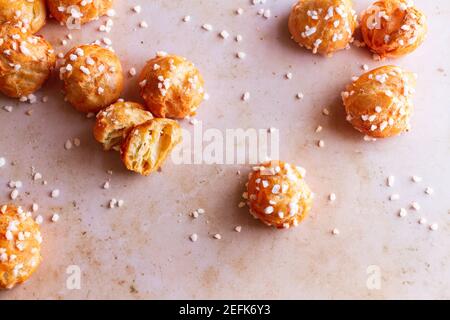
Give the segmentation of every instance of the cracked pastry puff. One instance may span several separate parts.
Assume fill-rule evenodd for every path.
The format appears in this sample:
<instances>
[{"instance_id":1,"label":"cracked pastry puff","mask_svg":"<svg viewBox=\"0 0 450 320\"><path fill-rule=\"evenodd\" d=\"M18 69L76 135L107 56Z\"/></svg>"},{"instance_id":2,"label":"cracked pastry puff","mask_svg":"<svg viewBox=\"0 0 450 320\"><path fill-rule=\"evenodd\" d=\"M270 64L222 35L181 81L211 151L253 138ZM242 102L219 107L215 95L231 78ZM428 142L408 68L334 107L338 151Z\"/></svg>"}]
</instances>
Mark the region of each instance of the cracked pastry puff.
<instances>
[{"instance_id":1,"label":"cracked pastry puff","mask_svg":"<svg viewBox=\"0 0 450 320\"><path fill-rule=\"evenodd\" d=\"M370 137L377 138L381 138L392 137L410 129L409 121L413 111L412 96L415 90L416 78L418 77L412 73L403 71L401 68L394 66L384 66L365 73L348 86L342 94L343 102L347 116L347 120L352 124L354 128Z\"/></svg>"},{"instance_id":2,"label":"cracked pastry puff","mask_svg":"<svg viewBox=\"0 0 450 320\"><path fill-rule=\"evenodd\" d=\"M0 0L0 24L7 22L19 23L20 27L27 29L29 33L34 34L44 26L46 22L46 9L45 0Z\"/></svg>"},{"instance_id":3,"label":"cracked pastry puff","mask_svg":"<svg viewBox=\"0 0 450 320\"><path fill-rule=\"evenodd\" d=\"M169 118L184 118L195 114L196 109L198 108L204 97L204 80L200 73L193 63L182 57L174 55L159 54L157 57L147 62L140 75L139 81L141 88L141 96L145 101L147 109L153 113L156 117Z\"/></svg>"},{"instance_id":4,"label":"cracked pastry puff","mask_svg":"<svg viewBox=\"0 0 450 320\"><path fill-rule=\"evenodd\" d=\"M0 288L7 289L11 289L16 285L24 282L34 273L41 261L40 248L42 240L40 232L39 226L32 218L30 212L24 212L21 207L17 207L13 205L4 205L0 207Z\"/></svg>"},{"instance_id":5,"label":"cracked pastry puff","mask_svg":"<svg viewBox=\"0 0 450 320\"><path fill-rule=\"evenodd\" d=\"M292 38L295 42L316 54L331 56L334 52L344 49L353 41L353 34L357 24L355 12L352 8L352 4L351 0L301 0L293 6L289 19L288 25Z\"/></svg>"},{"instance_id":6,"label":"cracked pastry puff","mask_svg":"<svg viewBox=\"0 0 450 320\"><path fill-rule=\"evenodd\" d=\"M26 97L41 88L41 87L49 77L55 65L56 58L53 50L51 46L43 37L27 34L25 30L10 23L5 23L0 28L0 91L4 94L10 97L17 98Z\"/></svg>"},{"instance_id":7,"label":"cracked pastry puff","mask_svg":"<svg viewBox=\"0 0 450 320\"><path fill-rule=\"evenodd\" d=\"M120 101L111 105L97 114L96 121L93 131L95 139L99 142L103 144L104 150L109 150L118 148L131 130L136 126L153 119L153 117L151 113L145 110L143 106L134 102L128 102Z\"/></svg>"},{"instance_id":8,"label":"cracked pastry puff","mask_svg":"<svg viewBox=\"0 0 450 320\"><path fill-rule=\"evenodd\" d=\"M96 20L100 17L106 14L108 10L112 8L113 4L113 0L47 0L47 3L50 14L58 21L62 24L66 24L68 26L73 25L84 24L93 20Z\"/></svg>"},{"instance_id":9,"label":"cracked pastry puff","mask_svg":"<svg viewBox=\"0 0 450 320\"><path fill-rule=\"evenodd\" d=\"M247 191L244 195L251 214L267 225L279 228L283 228L296 227L306 216L312 207L313 194L304 179L305 171L303 168L295 166L279 161L272 161L253 168L253 171L249 175L249 180L247 184Z\"/></svg>"},{"instance_id":10,"label":"cracked pastry puff","mask_svg":"<svg viewBox=\"0 0 450 320\"><path fill-rule=\"evenodd\" d=\"M122 160L126 167L128 169L146 176L159 169L159 168L176 145L182 141L182 132L180 126L175 120L156 118L137 126L131 130L126 139L122 144L121 151Z\"/></svg>"},{"instance_id":11,"label":"cracked pastry puff","mask_svg":"<svg viewBox=\"0 0 450 320\"><path fill-rule=\"evenodd\" d=\"M83 45L73 48L65 55L64 62L60 70L60 77L63 81L63 86L67 101L68 101L79 111L87 113L92 112L97 112L113 103L117 101L123 88L123 76L122 67L119 59L115 53L108 49L94 44Z\"/></svg>"},{"instance_id":12,"label":"cracked pastry puff","mask_svg":"<svg viewBox=\"0 0 450 320\"><path fill-rule=\"evenodd\" d=\"M371 51L383 58L388 57L394 58L402 56L412 52L423 43L427 32L426 17L420 10L413 6L412 1L408 0L383 0L374 2L361 16L361 31L364 41Z\"/></svg>"}]
</instances>

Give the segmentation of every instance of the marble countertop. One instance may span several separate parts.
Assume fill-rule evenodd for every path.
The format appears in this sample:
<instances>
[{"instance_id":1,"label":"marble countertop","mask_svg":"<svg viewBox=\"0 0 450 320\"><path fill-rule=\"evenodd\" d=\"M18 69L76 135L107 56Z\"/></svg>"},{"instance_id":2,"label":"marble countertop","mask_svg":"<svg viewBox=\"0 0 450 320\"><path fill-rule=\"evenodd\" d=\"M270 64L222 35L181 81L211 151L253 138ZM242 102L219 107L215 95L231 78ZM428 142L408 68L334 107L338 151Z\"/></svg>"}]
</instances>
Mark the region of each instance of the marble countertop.
<instances>
[{"instance_id":1,"label":"marble countertop","mask_svg":"<svg viewBox=\"0 0 450 320\"><path fill-rule=\"evenodd\" d=\"M425 44L412 54L399 60L375 62L366 49L357 48L337 53L332 59L314 56L291 41L287 28L287 18L294 1L267 0L265 4L254 6L247 0L220 1L216 0L116 1L113 31L107 34L96 31L107 17L72 32L52 21L41 31L60 53L78 44L109 37L126 71L133 67L139 71L158 49L182 55L193 61L203 74L210 99L201 106L196 117L204 130L215 129L224 134L229 129L266 129L272 127L279 130L281 159L308 169L307 180L317 196L311 214L297 229L273 230L253 219L245 208L238 208L250 164L177 164L169 160L158 173L145 178L126 171L116 153L104 153L91 135L93 122L64 102L56 76L37 93L38 98L49 96L48 103L28 104L0 97L0 106L13 105L13 112L0 111L0 156L6 158L8 164L0 169L0 202L10 202L8 180L20 180L24 184L15 203L28 207L38 202L43 218L43 263L29 281L13 290L0 292L0 299L113 299L236 298L251 299L339 299L450 298L450 196L447 183L450 179L450 77L450 32L448 28L450 2L446 0L414 1L429 17L429 33ZM352 76L361 74L363 63L372 68L385 64L395 64L419 74L411 132L396 138L368 143L347 124L340 100L340 93ZM139 101L137 78L128 76L123 98ZM421 204L421 210L400 219L397 211L402 207L408 208L413 200ZM32 166L41 173L48 185L31 181ZM439 225L439 230L433 231L417 222L421 217ZM67 151L64 147L66 140L79 138L82 144ZM108 203L113 198L125 200L121 208L108 209ZM355 9L359 12L368 6L370 1L354 0ZM270 20L256 14L260 8L271 9ZM396 177L395 187L388 188L385 181L390 174ZM196 220L189 213L199 208L206 210ZM183 120L182 127L193 134L194 126ZM56 187L62 195L55 199L48 195ZM252 95L248 103L241 100L242 94L248 91ZM61 216L57 224L49 221L54 212ZM64 47L61 42L69 32L73 37ZM217 35L225 29L231 36L225 40ZM201 30L204 23L212 24L213 32ZM399 201L388 201L393 192L400 195ZM420 183L411 182L411 175L423 177ZM236 52L246 52L246 59L236 59ZM432 196L424 194L426 186L435 189ZM198 242L190 242L189 235L198 233ZM137 14L130 9L141 4L142 12ZM338 197L332 204L328 200L330 192ZM241 6L245 12L239 16L233 12ZM325 148L317 148L317 140L325 141ZM147 21L148 28L139 28L140 21ZM330 233L335 227L341 232L337 237ZM304 100L295 99L298 92L304 93ZM191 15L191 22L182 22L185 15ZM328 117L321 113L325 107L331 112ZM322 132L314 133L318 124L324 128ZM106 181L110 181L110 189L101 188ZM237 225L243 226L240 233L233 231ZM292 73L292 80L286 80L285 73ZM212 238L217 232L223 237L219 240ZM243 42L233 41L241 33Z\"/></svg>"}]
</instances>

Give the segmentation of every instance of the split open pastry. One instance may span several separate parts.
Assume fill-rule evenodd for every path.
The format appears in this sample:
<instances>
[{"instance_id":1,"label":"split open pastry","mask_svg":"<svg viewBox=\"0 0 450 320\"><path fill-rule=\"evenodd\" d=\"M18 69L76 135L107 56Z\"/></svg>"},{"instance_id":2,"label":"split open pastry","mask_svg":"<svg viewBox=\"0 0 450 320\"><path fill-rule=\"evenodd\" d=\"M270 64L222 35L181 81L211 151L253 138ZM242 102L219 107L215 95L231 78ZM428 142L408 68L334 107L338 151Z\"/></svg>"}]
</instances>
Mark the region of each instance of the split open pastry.
<instances>
[{"instance_id":1,"label":"split open pastry","mask_svg":"<svg viewBox=\"0 0 450 320\"><path fill-rule=\"evenodd\" d=\"M136 126L153 119L152 114L148 111L146 111L142 105L134 102L119 101L101 111L97 115L93 131L95 139L99 142L103 144L104 150L119 149L123 141L132 129Z\"/></svg>"},{"instance_id":2,"label":"split open pastry","mask_svg":"<svg viewBox=\"0 0 450 320\"><path fill-rule=\"evenodd\" d=\"M180 126L175 120L159 118L156 118L137 126L131 130L123 144L121 150L122 161L129 170L139 173L143 175L147 175L159 169L172 150L182 139L182 132Z\"/></svg>"}]
</instances>

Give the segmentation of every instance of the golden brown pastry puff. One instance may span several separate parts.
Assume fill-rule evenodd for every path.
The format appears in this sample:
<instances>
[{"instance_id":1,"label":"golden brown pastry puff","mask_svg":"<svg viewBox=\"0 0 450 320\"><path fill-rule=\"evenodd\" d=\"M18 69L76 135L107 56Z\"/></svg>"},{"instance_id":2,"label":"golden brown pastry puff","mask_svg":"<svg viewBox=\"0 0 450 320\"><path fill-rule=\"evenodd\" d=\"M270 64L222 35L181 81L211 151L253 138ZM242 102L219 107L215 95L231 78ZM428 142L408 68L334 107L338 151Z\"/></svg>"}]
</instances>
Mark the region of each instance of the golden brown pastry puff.
<instances>
[{"instance_id":1,"label":"golden brown pastry puff","mask_svg":"<svg viewBox=\"0 0 450 320\"><path fill-rule=\"evenodd\" d=\"M253 168L253 172L249 173L249 180L247 186L247 193L244 194L251 213L254 217L259 219L268 226L273 226L277 228L287 228L298 225L306 216L310 210L312 205L313 195L310 189L304 180L305 172L303 168L294 166L280 161L272 161Z\"/></svg>"},{"instance_id":2,"label":"golden brown pastry puff","mask_svg":"<svg viewBox=\"0 0 450 320\"><path fill-rule=\"evenodd\" d=\"M20 26L28 30L30 33L34 34L44 26L46 22L46 9L45 0L0 0L0 25L6 22L10 22L14 23L19 22Z\"/></svg>"},{"instance_id":3,"label":"golden brown pastry puff","mask_svg":"<svg viewBox=\"0 0 450 320\"><path fill-rule=\"evenodd\" d=\"M289 19L288 26L293 39L302 47L311 50L315 54L317 53L330 56L335 52L346 48L353 39L353 34L357 24L355 12L352 8L352 4L351 0L300 0L292 9Z\"/></svg>"},{"instance_id":4,"label":"golden brown pastry puff","mask_svg":"<svg viewBox=\"0 0 450 320\"><path fill-rule=\"evenodd\" d=\"M145 110L143 106L134 102L127 102L119 101L106 108L98 113L96 118L96 122L93 130L95 139L104 145L104 150L108 150L119 147L130 131L136 126L153 119L153 117L151 113Z\"/></svg>"},{"instance_id":5,"label":"golden brown pastry puff","mask_svg":"<svg viewBox=\"0 0 450 320\"><path fill-rule=\"evenodd\" d=\"M180 126L175 120L156 118L139 125L132 129L123 143L121 149L122 160L127 168L132 171L137 172L143 175L148 175L156 170L160 167L174 147L182 141L182 134Z\"/></svg>"},{"instance_id":6,"label":"golden brown pastry puff","mask_svg":"<svg viewBox=\"0 0 450 320\"><path fill-rule=\"evenodd\" d=\"M411 0L384 0L373 3L361 16L361 31L364 41L371 51L377 54L382 58L389 57L396 58L412 52L423 43L427 32L426 17L418 8L414 7Z\"/></svg>"},{"instance_id":7,"label":"golden brown pastry puff","mask_svg":"<svg viewBox=\"0 0 450 320\"><path fill-rule=\"evenodd\" d=\"M16 285L24 282L34 273L41 261L40 249L42 240L39 225L34 221L29 212L24 212L21 207L17 207L13 205L2 205L0 208L0 288L7 289L11 289Z\"/></svg>"},{"instance_id":8,"label":"golden brown pastry puff","mask_svg":"<svg viewBox=\"0 0 450 320\"><path fill-rule=\"evenodd\" d=\"M41 36L36 36L25 33L26 31L10 23L6 23L0 26L0 91L7 96L15 98L25 97L39 89L49 77L55 65L56 58L53 50L50 44Z\"/></svg>"},{"instance_id":9,"label":"golden brown pastry puff","mask_svg":"<svg viewBox=\"0 0 450 320\"><path fill-rule=\"evenodd\" d=\"M62 24L70 25L77 24L84 24L90 21L95 20L106 14L108 10L112 8L113 4L113 0L47 0L47 3L50 14L58 21Z\"/></svg>"},{"instance_id":10,"label":"golden brown pastry puff","mask_svg":"<svg viewBox=\"0 0 450 320\"><path fill-rule=\"evenodd\" d=\"M82 112L97 112L113 103L117 101L123 89L123 76L122 67L119 59L115 53L108 49L94 44L83 45L73 48L65 55L64 62L60 70L60 77L63 81L66 98L76 109Z\"/></svg>"},{"instance_id":11,"label":"golden brown pastry puff","mask_svg":"<svg viewBox=\"0 0 450 320\"><path fill-rule=\"evenodd\" d=\"M394 136L410 129L409 121L413 111L412 96L415 90L416 79L416 75L412 73L403 71L401 68L394 66L384 66L371 71L361 76L351 84L347 86L346 90L341 94L347 115L347 120L359 131L373 138L382 138Z\"/></svg>"},{"instance_id":12,"label":"golden brown pastry puff","mask_svg":"<svg viewBox=\"0 0 450 320\"><path fill-rule=\"evenodd\" d=\"M147 109L151 111L156 117L183 118L194 114L204 97L204 80L197 68L190 62L184 58L174 55L160 55L148 62L140 74L139 82L141 87L141 95L145 101Z\"/></svg>"}]
</instances>

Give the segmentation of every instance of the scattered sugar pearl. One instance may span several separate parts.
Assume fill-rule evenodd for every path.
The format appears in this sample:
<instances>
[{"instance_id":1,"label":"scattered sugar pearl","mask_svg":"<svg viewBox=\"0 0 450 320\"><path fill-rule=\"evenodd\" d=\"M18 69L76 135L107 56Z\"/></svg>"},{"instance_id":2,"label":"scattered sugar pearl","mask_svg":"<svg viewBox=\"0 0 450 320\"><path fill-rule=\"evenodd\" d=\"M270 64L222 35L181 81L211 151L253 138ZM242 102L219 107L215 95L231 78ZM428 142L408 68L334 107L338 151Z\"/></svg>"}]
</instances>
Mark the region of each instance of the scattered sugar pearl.
<instances>
[{"instance_id":1,"label":"scattered sugar pearl","mask_svg":"<svg viewBox=\"0 0 450 320\"><path fill-rule=\"evenodd\" d=\"M41 215L37 215L39 216L36 216L35 221L38 225L41 225L43 222L43 217Z\"/></svg>"},{"instance_id":2,"label":"scattered sugar pearl","mask_svg":"<svg viewBox=\"0 0 450 320\"><path fill-rule=\"evenodd\" d=\"M329 116L330 115L330 111L326 108L325 107L322 111L322 114L326 116Z\"/></svg>"},{"instance_id":3,"label":"scattered sugar pearl","mask_svg":"<svg viewBox=\"0 0 450 320\"><path fill-rule=\"evenodd\" d=\"M237 8L239 9L236 9L236 14L238 15L242 15L244 12L245 11L241 8Z\"/></svg>"},{"instance_id":4,"label":"scattered sugar pearl","mask_svg":"<svg viewBox=\"0 0 450 320\"><path fill-rule=\"evenodd\" d=\"M6 159L4 157L0 157L0 168L4 167L6 163Z\"/></svg>"},{"instance_id":5,"label":"scattered sugar pearl","mask_svg":"<svg viewBox=\"0 0 450 320\"><path fill-rule=\"evenodd\" d=\"M107 181L103 184L103 189L110 189L110 183L111 182Z\"/></svg>"},{"instance_id":6,"label":"scattered sugar pearl","mask_svg":"<svg viewBox=\"0 0 450 320\"><path fill-rule=\"evenodd\" d=\"M395 201L400 199L400 195L398 194L392 194L389 199L392 201Z\"/></svg>"},{"instance_id":7,"label":"scattered sugar pearl","mask_svg":"<svg viewBox=\"0 0 450 320\"><path fill-rule=\"evenodd\" d=\"M32 206L32 210L33 212L37 212L39 208L39 205L37 203L33 203Z\"/></svg>"},{"instance_id":8,"label":"scattered sugar pearl","mask_svg":"<svg viewBox=\"0 0 450 320\"><path fill-rule=\"evenodd\" d=\"M318 125L315 130L316 133L320 133L323 129L323 127L319 125Z\"/></svg>"},{"instance_id":9,"label":"scattered sugar pearl","mask_svg":"<svg viewBox=\"0 0 450 320\"><path fill-rule=\"evenodd\" d=\"M340 233L339 229L335 228L332 230L332 234L336 236L340 234Z\"/></svg>"},{"instance_id":10,"label":"scattered sugar pearl","mask_svg":"<svg viewBox=\"0 0 450 320\"><path fill-rule=\"evenodd\" d=\"M112 45L112 40L108 38L104 37L106 38L103 38L102 40L104 44L109 46ZM92 60L90 60L91 62L89 63L87 59L87 64L91 64L92 66Z\"/></svg>"},{"instance_id":11,"label":"scattered sugar pearl","mask_svg":"<svg viewBox=\"0 0 450 320\"><path fill-rule=\"evenodd\" d=\"M362 67L362 68L364 71L368 71L369 70L369 66L367 64L363 64Z\"/></svg>"},{"instance_id":12,"label":"scattered sugar pearl","mask_svg":"<svg viewBox=\"0 0 450 320\"><path fill-rule=\"evenodd\" d=\"M423 225L427 223L427 219L423 217L421 217L418 222L419 224Z\"/></svg>"},{"instance_id":13,"label":"scattered sugar pearl","mask_svg":"<svg viewBox=\"0 0 450 320\"><path fill-rule=\"evenodd\" d=\"M133 7L132 10L136 13L140 13L141 11L141 6L139 5L137 5Z\"/></svg>"},{"instance_id":14,"label":"scattered sugar pearl","mask_svg":"<svg viewBox=\"0 0 450 320\"><path fill-rule=\"evenodd\" d=\"M109 208L111 209L115 208L115 207L117 204L117 199L114 198L110 200L109 203Z\"/></svg>"},{"instance_id":15,"label":"scattered sugar pearl","mask_svg":"<svg viewBox=\"0 0 450 320\"><path fill-rule=\"evenodd\" d=\"M398 215L402 218L407 216L407 210L403 208L402 207L399 211Z\"/></svg>"},{"instance_id":16,"label":"scattered sugar pearl","mask_svg":"<svg viewBox=\"0 0 450 320\"><path fill-rule=\"evenodd\" d=\"M36 172L35 174L34 172L33 179L34 181L42 179L42 174L38 172Z\"/></svg>"},{"instance_id":17,"label":"scattered sugar pearl","mask_svg":"<svg viewBox=\"0 0 450 320\"><path fill-rule=\"evenodd\" d=\"M191 16L187 15L185 17L184 15L183 22L190 22L191 20Z\"/></svg>"},{"instance_id":18,"label":"scattered sugar pearl","mask_svg":"<svg viewBox=\"0 0 450 320\"><path fill-rule=\"evenodd\" d=\"M411 204L411 208L416 211L419 211L421 208L420 204L416 202L412 202Z\"/></svg>"},{"instance_id":19,"label":"scattered sugar pearl","mask_svg":"<svg viewBox=\"0 0 450 320\"><path fill-rule=\"evenodd\" d=\"M10 194L10 196L11 200L15 200L18 196L19 195L19 191L16 189L14 189Z\"/></svg>"},{"instance_id":20,"label":"scattered sugar pearl","mask_svg":"<svg viewBox=\"0 0 450 320\"><path fill-rule=\"evenodd\" d=\"M117 201L117 207L119 207L119 208L123 206L124 204L124 200L120 199Z\"/></svg>"},{"instance_id":21,"label":"scattered sugar pearl","mask_svg":"<svg viewBox=\"0 0 450 320\"><path fill-rule=\"evenodd\" d=\"M418 183L422 181L423 179L420 177L415 175L414 174L411 178L413 182Z\"/></svg>"},{"instance_id":22,"label":"scattered sugar pearl","mask_svg":"<svg viewBox=\"0 0 450 320\"><path fill-rule=\"evenodd\" d=\"M393 176L389 176L387 179L387 186L389 187L393 187L395 183L395 177Z\"/></svg>"},{"instance_id":23,"label":"scattered sugar pearl","mask_svg":"<svg viewBox=\"0 0 450 320\"><path fill-rule=\"evenodd\" d=\"M271 11L270 9L266 9L265 11L264 9L263 17L267 19L269 19L271 16Z\"/></svg>"},{"instance_id":24,"label":"scattered sugar pearl","mask_svg":"<svg viewBox=\"0 0 450 320\"><path fill-rule=\"evenodd\" d=\"M235 227L234 230L239 233L242 231L242 227L239 225Z\"/></svg>"},{"instance_id":25,"label":"scattered sugar pearl","mask_svg":"<svg viewBox=\"0 0 450 320\"><path fill-rule=\"evenodd\" d=\"M337 198L335 193L331 193L329 196L329 201L334 202L336 199Z\"/></svg>"},{"instance_id":26,"label":"scattered sugar pearl","mask_svg":"<svg viewBox=\"0 0 450 320\"><path fill-rule=\"evenodd\" d=\"M368 142L372 142L377 141L377 139L369 136L367 135L366 134L363 138L364 141Z\"/></svg>"},{"instance_id":27,"label":"scattered sugar pearl","mask_svg":"<svg viewBox=\"0 0 450 320\"><path fill-rule=\"evenodd\" d=\"M189 237L192 242L196 242L198 239L198 235L195 233L193 234Z\"/></svg>"},{"instance_id":28,"label":"scattered sugar pearl","mask_svg":"<svg viewBox=\"0 0 450 320\"><path fill-rule=\"evenodd\" d=\"M72 148L72 144L71 140L68 140L66 141L64 146L66 150L70 150Z\"/></svg>"},{"instance_id":29,"label":"scattered sugar pearl","mask_svg":"<svg viewBox=\"0 0 450 320\"><path fill-rule=\"evenodd\" d=\"M221 240L219 239L223 239L222 238L221 234L216 234L212 237L214 237L214 239Z\"/></svg>"},{"instance_id":30,"label":"scattered sugar pearl","mask_svg":"<svg viewBox=\"0 0 450 320\"><path fill-rule=\"evenodd\" d=\"M244 52L239 52L236 54L237 58L241 59L245 59L246 57L246 53Z\"/></svg>"},{"instance_id":31,"label":"scattered sugar pearl","mask_svg":"<svg viewBox=\"0 0 450 320\"><path fill-rule=\"evenodd\" d=\"M296 98L299 100L302 100L304 98L304 94L300 92L296 94Z\"/></svg>"},{"instance_id":32,"label":"scattered sugar pearl","mask_svg":"<svg viewBox=\"0 0 450 320\"><path fill-rule=\"evenodd\" d=\"M432 223L434 224L431 224L429 228L430 228L431 231L437 231L439 227L437 223Z\"/></svg>"},{"instance_id":33,"label":"scattered sugar pearl","mask_svg":"<svg viewBox=\"0 0 450 320\"><path fill-rule=\"evenodd\" d=\"M148 28L148 25L146 21L142 21L139 23L139 27L142 28Z\"/></svg>"},{"instance_id":34,"label":"scattered sugar pearl","mask_svg":"<svg viewBox=\"0 0 450 320\"><path fill-rule=\"evenodd\" d=\"M225 30L224 30L220 32L220 37L224 38L222 39L227 39L229 37L229 33Z\"/></svg>"},{"instance_id":35,"label":"scattered sugar pearl","mask_svg":"<svg viewBox=\"0 0 450 320\"><path fill-rule=\"evenodd\" d=\"M202 29L204 29L206 31L212 31L213 28L212 25L208 24L204 24L202 25Z\"/></svg>"},{"instance_id":36,"label":"scattered sugar pearl","mask_svg":"<svg viewBox=\"0 0 450 320\"><path fill-rule=\"evenodd\" d=\"M199 216L199 214L197 210L196 210L192 212L191 215L194 219L197 219Z\"/></svg>"},{"instance_id":37,"label":"scattered sugar pearl","mask_svg":"<svg viewBox=\"0 0 450 320\"><path fill-rule=\"evenodd\" d=\"M74 138L73 140L73 144L77 147L79 147L81 144L81 140L78 138Z\"/></svg>"},{"instance_id":38,"label":"scattered sugar pearl","mask_svg":"<svg viewBox=\"0 0 450 320\"><path fill-rule=\"evenodd\" d=\"M136 69L133 67L129 69L129 75L132 77L134 77L137 73Z\"/></svg>"},{"instance_id":39,"label":"scattered sugar pearl","mask_svg":"<svg viewBox=\"0 0 450 320\"><path fill-rule=\"evenodd\" d=\"M55 223L59 221L60 217L59 215L55 213L55 214L52 215L51 220L51 221Z\"/></svg>"},{"instance_id":40,"label":"scattered sugar pearl","mask_svg":"<svg viewBox=\"0 0 450 320\"><path fill-rule=\"evenodd\" d=\"M198 213L200 214L204 214L205 212L205 210L201 208L197 209Z\"/></svg>"},{"instance_id":41,"label":"scattered sugar pearl","mask_svg":"<svg viewBox=\"0 0 450 320\"><path fill-rule=\"evenodd\" d=\"M430 195L434 194L434 190L430 187L427 187L424 192L428 195Z\"/></svg>"},{"instance_id":42,"label":"scattered sugar pearl","mask_svg":"<svg viewBox=\"0 0 450 320\"><path fill-rule=\"evenodd\" d=\"M246 203L242 201L238 204L238 208L242 208L245 207Z\"/></svg>"},{"instance_id":43,"label":"scattered sugar pearl","mask_svg":"<svg viewBox=\"0 0 450 320\"><path fill-rule=\"evenodd\" d=\"M237 36L236 34L235 41L237 42L241 42L243 40L243 36L239 34Z\"/></svg>"},{"instance_id":44,"label":"scattered sugar pearl","mask_svg":"<svg viewBox=\"0 0 450 320\"><path fill-rule=\"evenodd\" d=\"M319 140L318 143L318 147L322 148L325 147L325 143L324 140Z\"/></svg>"},{"instance_id":45,"label":"scattered sugar pearl","mask_svg":"<svg viewBox=\"0 0 450 320\"><path fill-rule=\"evenodd\" d=\"M293 78L293 74L289 72L290 73L286 73L285 77L287 78L285 79L291 80Z\"/></svg>"},{"instance_id":46,"label":"scattered sugar pearl","mask_svg":"<svg viewBox=\"0 0 450 320\"><path fill-rule=\"evenodd\" d=\"M242 96L242 97L241 99L246 102L247 102L249 101L251 96L249 92L245 92Z\"/></svg>"},{"instance_id":47,"label":"scattered sugar pearl","mask_svg":"<svg viewBox=\"0 0 450 320\"><path fill-rule=\"evenodd\" d=\"M55 189L51 191L51 197L54 198L58 198L60 194L60 193L59 189Z\"/></svg>"}]
</instances>

